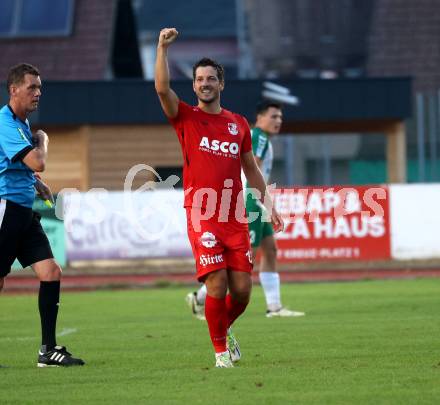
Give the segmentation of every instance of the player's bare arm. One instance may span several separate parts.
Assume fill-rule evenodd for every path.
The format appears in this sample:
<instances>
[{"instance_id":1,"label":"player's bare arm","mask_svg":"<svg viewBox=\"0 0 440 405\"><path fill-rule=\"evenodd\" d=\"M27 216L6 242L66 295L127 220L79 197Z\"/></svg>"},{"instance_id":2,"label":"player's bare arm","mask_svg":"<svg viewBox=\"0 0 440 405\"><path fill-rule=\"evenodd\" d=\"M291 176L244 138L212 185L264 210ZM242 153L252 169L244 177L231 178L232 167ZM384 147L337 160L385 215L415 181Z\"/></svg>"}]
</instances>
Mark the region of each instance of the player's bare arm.
<instances>
[{"instance_id":1,"label":"player's bare arm","mask_svg":"<svg viewBox=\"0 0 440 405\"><path fill-rule=\"evenodd\" d=\"M47 157L49 139L46 133L42 130L38 130L33 136L34 138L35 146L23 159L23 163L27 165L30 169L36 172L41 172L45 170L46 159Z\"/></svg>"},{"instance_id":2,"label":"player's bare arm","mask_svg":"<svg viewBox=\"0 0 440 405\"><path fill-rule=\"evenodd\" d=\"M241 155L241 162L244 173L246 177L251 188L253 188L259 191L261 196L261 201L271 214L271 221L273 225L275 232L281 232L284 228L284 221L273 206L273 202L270 196L265 182L262 174L258 166L255 158L252 151L250 151Z\"/></svg>"},{"instance_id":3,"label":"player's bare arm","mask_svg":"<svg viewBox=\"0 0 440 405\"><path fill-rule=\"evenodd\" d=\"M160 100L161 105L164 112L169 118L175 118L178 113L178 107L179 99L175 92L170 87L170 79L167 55L168 48L176 39L178 35L178 31L174 28L165 28L160 31L158 42L155 69L155 88Z\"/></svg>"}]
</instances>

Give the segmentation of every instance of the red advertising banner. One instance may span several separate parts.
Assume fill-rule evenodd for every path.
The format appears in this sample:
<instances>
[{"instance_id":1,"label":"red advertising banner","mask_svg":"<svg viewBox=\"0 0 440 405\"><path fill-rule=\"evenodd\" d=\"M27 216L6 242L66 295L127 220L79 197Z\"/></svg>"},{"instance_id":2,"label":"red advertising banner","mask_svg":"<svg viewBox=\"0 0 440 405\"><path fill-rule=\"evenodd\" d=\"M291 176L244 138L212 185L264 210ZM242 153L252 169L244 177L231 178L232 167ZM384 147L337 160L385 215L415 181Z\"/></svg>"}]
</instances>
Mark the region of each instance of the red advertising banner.
<instances>
[{"instance_id":1,"label":"red advertising banner","mask_svg":"<svg viewBox=\"0 0 440 405\"><path fill-rule=\"evenodd\" d=\"M338 187L326 188L275 189L273 193L275 207L282 216L285 222L285 231L276 235L278 250L278 261L283 262L301 261L360 260L390 259L389 194L388 188L383 186L353 187Z\"/></svg>"}]
</instances>

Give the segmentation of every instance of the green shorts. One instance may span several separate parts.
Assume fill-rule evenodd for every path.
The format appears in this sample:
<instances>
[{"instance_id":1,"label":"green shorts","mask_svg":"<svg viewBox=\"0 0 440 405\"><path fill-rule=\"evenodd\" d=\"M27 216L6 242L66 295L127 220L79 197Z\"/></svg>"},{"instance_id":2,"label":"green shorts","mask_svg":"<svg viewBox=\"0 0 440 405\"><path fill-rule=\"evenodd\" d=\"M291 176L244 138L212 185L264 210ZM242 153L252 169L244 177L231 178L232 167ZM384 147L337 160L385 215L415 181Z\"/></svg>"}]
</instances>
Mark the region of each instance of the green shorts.
<instances>
[{"instance_id":1,"label":"green shorts","mask_svg":"<svg viewBox=\"0 0 440 405\"><path fill-rule=\"evenodd\" d=\"M253 219L256 215L253 213L258 213L257 218L251 222L248 223L251 244L253 248L259 247L261 243L261 240L265 238L274 234L273 226L272 226L271 222L262 221L262 214L263 210L256 200L251 196L253 195L248 195L246 201L246 209L248 220Z\"/></svg>"}]
</instances>

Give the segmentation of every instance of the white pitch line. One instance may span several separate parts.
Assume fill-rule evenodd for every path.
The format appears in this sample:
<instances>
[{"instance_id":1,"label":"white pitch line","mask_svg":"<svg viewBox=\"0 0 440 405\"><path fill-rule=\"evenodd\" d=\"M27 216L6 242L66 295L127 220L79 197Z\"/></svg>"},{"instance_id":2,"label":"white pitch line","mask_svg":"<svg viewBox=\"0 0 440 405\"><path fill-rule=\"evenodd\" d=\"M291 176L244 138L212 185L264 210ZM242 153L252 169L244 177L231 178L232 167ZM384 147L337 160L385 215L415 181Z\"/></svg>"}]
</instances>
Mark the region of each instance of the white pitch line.
<instances>
[{"instance_id":1,"label":"white pitch line","mask_svg":"<svg viewBox=\"0 0 440 405\"><path fill-rule=\"evenodd\" d=\"M40 339L40 337L36 336L32 337L15 337L17 338L9 337L0 337L0 341L26 341ZM57 337L61 337L78 332L76 328L64 328L60 331L62 332L57 333Z\"/></svg>"},{"instance_id":2,"label":"white pitch line","mask_svg":"<svg viewBox=\"0 0 440 405\"><path fill-rule=\"evenodd\" d=\"M0 341L22 341L35 340L38 338L36 337L15 337L17 338L9 337L0 337Z\"/></svg>"},{"instance_id":3,"label":"white pitch line","mask_svg":"<svg viewBox=\"0 0 440 405\"><path fill-rule=\"evenodd\" d=\"M64 328L64 329L56 335L59 337L60 337L75 333L77 332L77 329L75 328Z\"/></svg>"}]
</instances>

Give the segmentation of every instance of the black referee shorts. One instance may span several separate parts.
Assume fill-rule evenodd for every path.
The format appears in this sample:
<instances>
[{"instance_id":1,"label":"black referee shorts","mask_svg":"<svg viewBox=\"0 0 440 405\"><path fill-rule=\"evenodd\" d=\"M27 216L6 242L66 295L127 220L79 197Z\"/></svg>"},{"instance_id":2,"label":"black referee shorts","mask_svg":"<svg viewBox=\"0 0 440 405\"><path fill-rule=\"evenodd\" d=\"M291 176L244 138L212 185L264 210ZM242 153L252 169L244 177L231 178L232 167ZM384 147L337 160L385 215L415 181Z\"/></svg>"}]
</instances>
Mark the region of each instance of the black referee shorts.
<instances>
[{"instance_id":1,"label":"black referee shorts","mask_svg":"<svg viewBox=\"0 0 440 405\"><path fill-rule=\"evenodd\" d=\"M17 258L22 266L26 267L43 260L53 258L53 254L47 237L40 223L41 216L30 208L27 208L7 200L0 199L0 277L4 277L10 272L13 262Z\"/></svg>"}]
</instances>

